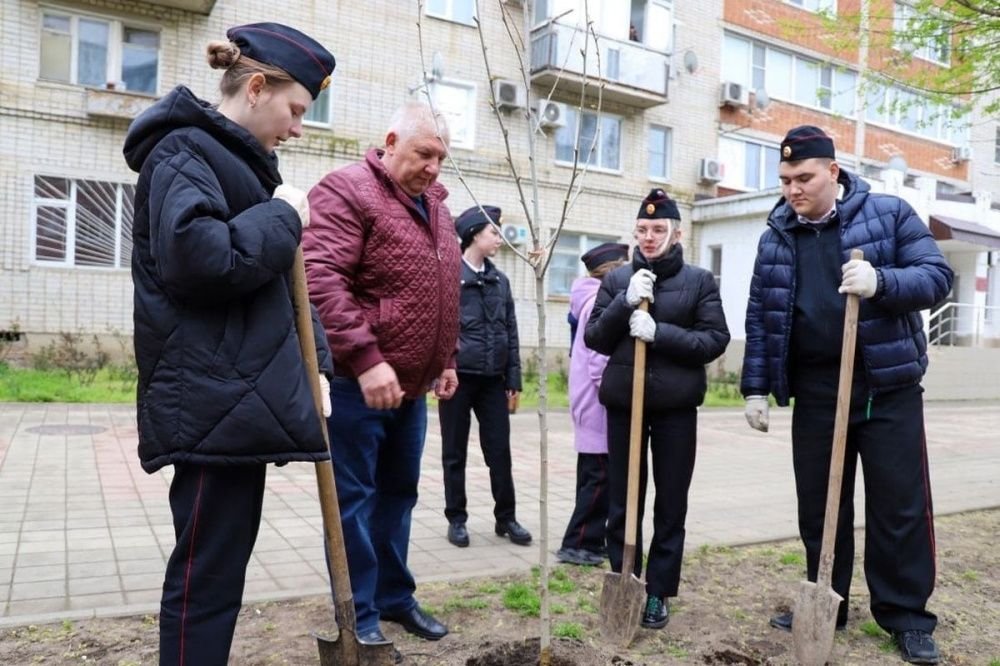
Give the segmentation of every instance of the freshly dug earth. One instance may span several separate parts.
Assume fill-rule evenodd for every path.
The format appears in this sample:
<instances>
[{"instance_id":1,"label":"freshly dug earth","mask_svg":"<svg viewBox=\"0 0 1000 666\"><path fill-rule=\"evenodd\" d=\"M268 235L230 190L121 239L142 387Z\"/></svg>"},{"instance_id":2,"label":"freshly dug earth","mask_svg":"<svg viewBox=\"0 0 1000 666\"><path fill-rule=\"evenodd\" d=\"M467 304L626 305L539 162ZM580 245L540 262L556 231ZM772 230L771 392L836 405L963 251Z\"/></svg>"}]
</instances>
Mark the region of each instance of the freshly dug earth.
<instances>
[{"instance_id":1,"label":"freshly dug earth","mask_svg":"<svg viewBox=\"0 0 1000 666\"><path fill-rule=\"evenodd\" d=\"M549 585L553 616L552 665L557 666L636 666L648 664L785 664L794 662L791 635L767 627L768 616L786 609L804 576L804 555L797 541L736 548L702 548L687 554L679 598L672 600L670 622L664 630L640 630L628 650L604 645L599 637L597 615L603 569L555 566ZM452 633L437 643L412 638L393 623L382 623L386 634L405 655L404 664L412 666L528 666L538 661L537 574L515 577L479 578L448 584L424 584L417 589L420 602L449 625ZM938 579L929 607L940 616L936 636L946 664L1000 666L1000 551L996 546L1000 515L999 509L942 517L937 520ZM100 619L0 630L0 664L69 663L118 665L157 663L157 624L155 616ZM250 605L242 609L232 650L233 664L315 664L318 660L312 630L330 632L330 605L324 596L292 601ZM848 631L836 633L832 661L839 664L902 664L890 639L871 620L859 553L852 592Z\"/></svg>"}]
</instances>

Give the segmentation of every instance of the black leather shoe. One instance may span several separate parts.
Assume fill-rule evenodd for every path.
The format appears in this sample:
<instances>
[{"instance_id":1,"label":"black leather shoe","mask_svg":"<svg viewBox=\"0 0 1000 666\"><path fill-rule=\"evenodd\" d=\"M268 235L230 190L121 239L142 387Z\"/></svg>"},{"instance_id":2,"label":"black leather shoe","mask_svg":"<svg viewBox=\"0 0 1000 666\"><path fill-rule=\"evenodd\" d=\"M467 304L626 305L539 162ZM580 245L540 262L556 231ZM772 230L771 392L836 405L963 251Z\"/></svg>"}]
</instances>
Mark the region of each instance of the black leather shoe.
<instances>
[{"instance_id":1,"label":"black leather shoe","mask_svg":"<svg viewBox=\"0 0 1000 666\"><path fill-rule=\"evenodd\" d=\"M663 628L669 622L669 606L668 601L648 594L644 613L641 622L641 626L652 629L656 629Z\"/></svg>"},{"instance_id":2,"label":"black leather shoe","mask_svg":"<svg viewBox=\"0 0 1000 666\"><path fill-rule=\"evenodd\" d=\"M363 633L357 633L358 644L366 645L391 645L391 641L385 638L379 627ZM401 653L395 648L393 648L393 654L395 663L401 663L403 658Z\"/></svg>"},{"instance_id":3,"label":"black leather shoe","mask_svg":"<svg viewBox=\"0 0 1000 666\"><path fill-rule=\"evenodd\" d=\"M603 563L603 558L595 553L582 549L561 548L556 555L558 560L564 563L585 566L595 566Z\"/></svg>"},{"instance_id":4,"label":"black leather shoe","mask_svg":"<svg viewBox=\"0 0 1000 666\"><path fill-rule=\"evenodd\" d=\"M892 631L893 638L899 648L903 660L910 663L921 664L937 664L940 660L940 654L933 638L928 632L921 630Z\"/></svg>"},{"instance_id":5,"label":"black leather shoe","mask_svg":"<svg viewBox=\"0 0 1000 666\"><path fill-rule=\"evenodd\" d=\"M458 547L468 547L470 542L467 529L465 523L459 522L453 522L449 524L447 536L449 542Z\"/></svg>"},{"instance_id":6,"label":"black leather shoe","mask_svg":"<svg viewBox=\"0 0 1000 666\"><path fill-rule=\"evenodd\" d=\"M421 609L418 604L409 610L398 614L381 614L381 619L398 623L408 632L428 640L439 640L449 633L447 627Z\"/></svg>"},{"instance_id":7,"label":"black leather shoe","mask_svg":"<svg viewBox=\"0 0 1000 666\"><path fill-rule=\"evenodd\" d=\"M769 623L770 626L784 631L792 631L793 613L787 612L770 618ZM841 631L845 630L847 621L846 617L837 619L835 627L836 631Z\"/></svg>"},{"instance_id":8,"label":"black leather shoe","mask_svg":"<svg viewBox=\"0 0 1000 666\"><path fill-rule=\"evenodd\" d=\"M518 545L529 545L532 541L532 535L515 520L511 520L503 522L497 522L495 528L495 533L499 536L508 536L511 542Z\"/></svg>"}]
</instances>

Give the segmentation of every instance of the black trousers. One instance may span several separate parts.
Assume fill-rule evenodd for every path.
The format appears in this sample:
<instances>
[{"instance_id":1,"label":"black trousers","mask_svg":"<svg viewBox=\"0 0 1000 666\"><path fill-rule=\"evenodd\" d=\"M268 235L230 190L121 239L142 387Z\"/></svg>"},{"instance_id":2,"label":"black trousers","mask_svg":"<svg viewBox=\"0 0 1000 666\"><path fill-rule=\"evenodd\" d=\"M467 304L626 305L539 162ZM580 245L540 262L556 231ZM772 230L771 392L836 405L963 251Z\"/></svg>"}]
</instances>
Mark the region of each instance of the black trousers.
<instances>
[{"instance_id":1,"label":"black trousers","mask_svg":"<svg viewBox=\"0 0 1000 666\"><path fill-rule=\"evenodd\" d=\"M562 542L562 549L582 549L600 554L606 550L606 535L609 503L608 484L608 454L584 454L577 455L576 484L576 497L574 510L567 527Z\"/></svg>"},{"instance_id":2,"label":"black trousers","mask_svg":"<svg viewBox=\"0 0 1000 666\"><path fill-rule=\"evenodd\" d=\"M640 473L637 548L633 569L637 576L642 572L642 527L648 474L647 449L650 457L654 485L653 518L654 532L649 546L646 575L647 594L660 597L677 596L685 536L685 522L688 503L687 497L695 463L697 408L652 411L645 414ZM609 481L610 500L607 535L609 560L613 571L621 573L625 528L630 421L630 414L624 410L608 409Z\"/></svg>"},{"instance_id":3,"label":"black trousers","mask_svg":"<svg viewBox=\"0 0 1000 666\"><path fill-rule=\"evenodd\" d=\"M167 563L160 613L160 664L164 666L223 666L227 663L237 618L241 607L247 565L257 536L261 515L267 465L223 466L180 464L176 467L169 494L177 543Z\"/></svg>"},{"instance_id":4,"label":"black trousers","mask_svg":"<svg viewBox=\"0 0 1000 666\"><path fill-rule=\"evenodd\" d=\"M865 490L865 574L871 596L871 613L878 624L887 631L917 629L932 632L936 625L936 616L924 609L935 582L935 549L932 505L928 471L921 387L915 386L875 396L870 402L862 395L856 395L851 404L836 541L832 586L844 599L840 611L841 620L846 618L854 555L854 481L859 455L862 465ZM816 580L821 547L836 401L796 397L792 423L793 462L798 500L799 530L806 548L808 580Z\"/></svg>"},{"instance_id":5,"label":"black trousers","mask_svg":"<svg viewBox=\"0 0 1000 666\"><path fill-rule=\"evenodd\" d=\"M504 377L491 377L459 373L459 386L454 396L449 400L439 401L439 414L442 436L442 461L445 496L445 515L449 522L465 522L468 516L465 475L471 419L470 412L474 412L479 425L480 446L489 471L492 495L495 503L494 514L498 522L515 520L515 492L511 469L509 414Z\"/></svg>"}]
</instances>

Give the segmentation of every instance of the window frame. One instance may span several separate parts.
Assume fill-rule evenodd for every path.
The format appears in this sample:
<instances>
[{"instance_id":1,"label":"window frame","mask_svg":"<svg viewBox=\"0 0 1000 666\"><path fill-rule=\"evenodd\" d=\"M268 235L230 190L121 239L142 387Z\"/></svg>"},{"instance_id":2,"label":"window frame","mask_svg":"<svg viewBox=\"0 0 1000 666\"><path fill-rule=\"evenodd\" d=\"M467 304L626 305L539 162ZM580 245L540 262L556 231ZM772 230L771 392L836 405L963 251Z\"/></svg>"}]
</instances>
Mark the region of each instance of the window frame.
<instances>
[{"instance_id":1,"label":"window frame","mask_svg":"<svg viewBox=\"0 0 1000 666\"><path fill-rule=\"evenodd\" d=\"M893 0L893 32L892 49L907 54L911 57L920 59L938 66L950 69L952 53L952 36L950 32L937 36L943 40L942 45L931 42L916 47L912 47L904 41L897 38L896 34L899 25L920 18L915 9L910 3L899 0ZM939 60L937 52L943 47L945 60ZM903 15L898 14L899 10L903 10Z\"/></svg>"},{"instance_id":2,"label":"window frame","mask_svg":"<svg viewBox=\"0 0 1000 666\"><path fill-rule=\"evenodd\" d=\"M321 91L317 99L313 101L303 118L303 126L328 129L333 127L333 80L331 77L331 84ZM308 118L309 112L316 108L316 102L326 94L327 110L327 118L325 121Z\"/></svg>"},{"instance_id":3,"label":"window frame","mask_svg":"<svg viewBox=\"0 0 1000 666\"><path fill-rule=\"evenodd\" d=\"M476 144L477 111L478 97L478 84L470 81L446 78L442 78L428 84L427 94L434 109L443 115L448 122L449 136L449 149L475 150ZM435 96L438 86L444 87L465 89L467 92L466 107L463 112L469 114L469 119L467 123L468 133L468 138L458 142L454 124L453 124Z\"/></svg>"},{"instance_id":4,"label":"window frame","mask_svg":"<svg viewBox=\"0 0 1000 666\"><path fill-rule=\"evenodd\" d=\"M97 270L126 271L130 270L130 251L126 251L123 233L128 232L130 249L132 243L131 234L132 220L126 220L126 187L136 188L136 183L107 180L84 178L74 176L34 173L31 179L32 196L31 209L31 225L29 249L29 263L35 266L51 268L65 268L77 270ZM115 186L114 243L112 263L107 265L76 264L77 251L78 203L79 182L85 180ZM40 207L51 208L62 208L65 212L65 257L61 260L38 258L38 211ZM62 179L68 182L67 198L40 197L35 193L38 178Z\"/></svg>"},{"instance_id":5,"label":"window frame","mask_svg":"<svg viewBox=\"0 0 1000 666\"><path fill-rule=\"evenodd\" d=\"M38 69L37 74L40 81L107 90L113 89L107 84L114 83L114 90L139 95L158 96L162 82L163 54L162 40L163 32L162 27L149 23L116 17L112 15L83 11L51 5L40 5L38 23L38 44L37 55ZM125 88L123 74L126 29L133 29L155 33L158 37L156 51L156 80L153 92ZM105 82L100 85L79 83L79 23L81 19L105 22L108 26L107 59L105 65ZM70 21L70 47L69 80L49 78L42 76L42 64L43 34L49 30L45 27L45 20L47 16L66 18Z\"/></svg>"},{"instance_id":6,"label":"window frame","mask_svg":"<svg viewBox=\"0 0 1000 666\"><path fill-rule=\"evenodd\" d=\"M622 238L615 236L607 236L580 231L568 231L564 228L560 233L556 243L552 244L552 251L553 257L557 255L568 257L572 254L575 263L576 271L575 275L570 279L565 292L553 292L554 272L550 262L550 269L546 273L546 283L545 287L546 299L569 299L571 292L571 287L574 280L587 275L586 267L579 258L590 249L606 242L620 243ZM575 250L560 246L558 242L574 235L577 239L577 246Z\"/></svg>"},{"instance_id":7,"label":"window frame","mask_svg":"<svg viewBox=\"0 0 1000 666\"><path fill-rule=\"evenodd\" d=\"M573 124L567 119L566 125L555 132L553 136L554 152L555 150L554 164L563 167L573 167L573 160L560 160L558 135L563 130L572 132L574 138L577 138L577 126L584 114L595 116L600 123L607 119L614 119L618 125L618 168L607 167L602 165L603 151L602 140L597 140L594 147L597 157L596 163L591 163L581 155L578 161L578 168L585 168L589 171L603 173L611 175L624 175L623 159L624 117L619 115L602 111L598 113L586 110L582 110L572 105L567 105L566 110L574 119ZM600 125L597 126L598 136L602 138ZM582 135L578 138L582 139Z\"/></svg>"},{"instance_id":8,"label":"window frame","mask_svg":"<svg viewBox=\"0 0 1000 666\"><path fill-rule=\"evenodd\" d=\"M998 124L995 129L994 157L994 164L1000 164L1000 124Z\"/></svg>"},{"instance_id":9,"label":"window frame","mask_svg":"<svg viewBox=\"0 0 1000 666\"><path fill-rule=\"evenodd\" d=\"M652 123L648 126L647 133L647 176L650 181L664 183L670 183L672 178L672 155L673 151L672 138L672 127L656 123ZM653 151L651 149L652 133L655 130L663 132L663 153L664 174L652 174L652 155Z\"/></svg>"},{"instance_id":10,"label":"window frame","mask_svg":"<svg viewBox=\"0 0 1000 666\"><path fill-rule=\"evenodd\" d=\"M811 4L811 0L784 0L784 3L801 10L813 13L820 13L829 10L830 13L836 15L837 11L837 0L814 0L816 4L815 9L806 5ZM829 4L828 8L819 7L822 4Z\"/></svg>"},{"instance_id":11,"label":"window frame","mask_svg":"<svg viewBox=\"0 0 1000 666\"><path fill-rule=\"evenodd\" d=\"M769 186L767 182L767 171L769 150L773 157L779 157L780 146L764 141L736 136L728 136L719 140L739 145L742 152L741 161L741 170L737 173L734 166L727 162L726 177L719 183L723 187L743 192L759 192L777 188L780 184L777 180ZM747 186L748 164L748 156L751 151L747 146L754 146L757 152L755 169L758 175L756 188Z\"/></svg>"},{"instance_id":12,"label":"window frame","mask_svg":"<svg viewBox=\"0 0 1000 666\"><path fill-rule=\"evenodd\" d=\"M475 27L476 11L476 4L475 0L441 0L445 3L446 9L442 14L432 12L431 7L429 2L425 5L424 14L430 17L466 26ZM472 19L468 22L455 18L455 14L454 10L456 2L467 2L470 4Z\"/></svg>"}]
</instances>

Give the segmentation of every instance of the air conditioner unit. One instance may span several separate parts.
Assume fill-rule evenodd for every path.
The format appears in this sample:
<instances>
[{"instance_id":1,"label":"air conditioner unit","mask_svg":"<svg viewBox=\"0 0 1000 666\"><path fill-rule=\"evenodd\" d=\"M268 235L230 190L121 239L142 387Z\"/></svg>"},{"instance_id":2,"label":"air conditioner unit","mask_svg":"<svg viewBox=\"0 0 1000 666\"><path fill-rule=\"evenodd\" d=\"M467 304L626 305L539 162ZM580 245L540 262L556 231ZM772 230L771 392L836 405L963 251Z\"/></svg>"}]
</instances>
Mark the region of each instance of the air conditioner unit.
<instances>
[{"instance_id":1,"label":"air conditioner unit","mask_svg":"<svg viewBox=\"0 0 1000 666\"><path fill-rule=\"evenodd\" d=\"M493 93L498 109L516 109L525 107L525 97L524 90L514 82L499 79L493 81Z\"/></svg>"},{"instance_id":2,"label":"air conditioner unit","mask_svg":"<svg viewBox=\"0 0 1000 666\"><path fill-rule=\"evenodd\" d=\"M502 234L505 240L512 245L523 245L528 241L529 235L527 227L519 225L507 224L501 227Z\"/></svg>"},{"instance_id":3,"label":"air conditioner unit","mask_svg":"<svg viewBox=\"0 0 1000 666\"><path fill-rule=\"evenodd\" d=\"M552 129L564 127L566 123L566 110L563 104L558 103L545 100L539 100L537 108L537 118L539 127L543 129Z\"/></svg>"},{"instance_id":4,"label":"air conditioner unit","mask_svg":"<svg viewBox=\"0 0 1000 666\"><path fill-rule=\"evenodd\" d=\"M699 176L701 181L709 183L717 183L723 180L724 176L724 165L720 160L713 158L702 158L700 165L700 169Z\"/></svg>"},{"instance_id":5,"label":"air conditioner unit","mask_svg":"<svg viewBox=\"0 0 1000 666\"><path fill-rule=\"evenodd\" d=\"M972 151L971 146L964 145L966 146L956 146L952 152L952 162L963 162L971 160L972 156Z\"/></svg>"},{"instance_id":6,"label":"air conditioner unit","mask_svg":"<svg viewBox=\"0 0 1000 666\"><path fill-rule=\"evenodd\" d=\"M729 81L721 83L720 100L720 105L741 108L749 106L749 91L743 84Z\"/></svg>"}]
</instances>

